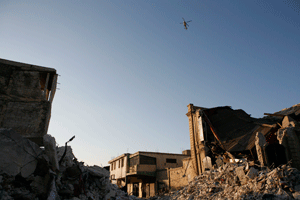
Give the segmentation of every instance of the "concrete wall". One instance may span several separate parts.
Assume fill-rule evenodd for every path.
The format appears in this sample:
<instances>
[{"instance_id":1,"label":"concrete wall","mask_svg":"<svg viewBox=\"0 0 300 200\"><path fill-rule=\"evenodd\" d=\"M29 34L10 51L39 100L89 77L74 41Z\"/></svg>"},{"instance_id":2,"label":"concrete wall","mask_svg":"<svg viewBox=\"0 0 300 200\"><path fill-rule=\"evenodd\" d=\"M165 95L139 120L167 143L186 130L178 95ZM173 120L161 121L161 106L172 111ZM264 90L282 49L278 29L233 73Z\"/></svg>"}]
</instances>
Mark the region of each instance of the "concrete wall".
<instances>
[{"instance_id":1,"label":"concrete wall","mask_svg":"<svg viewBox=\"0 0 300 200\"><path fill-rule=\"evenodd\" d=\"M169 180L168 169L162 169L164 170L159 170L156 172L157 188L158 192L162 192L169 189Z\"/></svg>"},{"instance_id":2,"label":"concrete wall","mask_svg":"<svg viewBox=\"0 0 300 200\"><path fill-rule=\"evenodd\" d=\"M187 185L188 185L189 182L193 180L196 175L195 172L194 168L192 164L192 158L187 158L183 160L183 166L178 168L172 168L168 169L169 187L172 190L176 190Z\"/></svg>"},{"instance_id":3,"label":"concrete wall","mask_svg":"<svg viewBox=\"0 0 300 200\"><path fill-rule=\"evenodd\" d=\"M51 103L47 101L30 102L22 101L21 102L15 101L4 101L0 100L0 118L1 128L11 128L20 134L25 137L32 138L37 138L42 136L47 133L48 126L48 122L50 119L51 107Z\"/></svg>"},{"instance_id":4,"label":"concrete wall","mask_svg":"<svg viewBox=\"0 0 300 200\"><path fill-rule=\"evenodd\" d=\"M47 134L51 113L51 103L54 97L57 81L56 69L42 67L0 59L0 128L11 128L19 134L32 140L42 146L42 137Z\"/></svg>"}]
</instances>

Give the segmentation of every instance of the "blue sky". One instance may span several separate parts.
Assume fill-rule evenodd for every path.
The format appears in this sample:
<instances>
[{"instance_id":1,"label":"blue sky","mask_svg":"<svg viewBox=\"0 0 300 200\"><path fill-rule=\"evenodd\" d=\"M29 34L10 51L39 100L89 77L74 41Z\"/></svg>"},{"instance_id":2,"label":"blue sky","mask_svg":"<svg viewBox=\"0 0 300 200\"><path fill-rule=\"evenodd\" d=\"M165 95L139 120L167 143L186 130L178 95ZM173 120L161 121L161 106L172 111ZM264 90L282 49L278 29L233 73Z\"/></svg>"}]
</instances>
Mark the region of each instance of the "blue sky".
<instances>
[{"instance_id":1,"label":"blue sky","mask_svg":"<svg viewBox=\"0 0 300 200\"><path fill-rule=\"evenodd\" d=\"M300 102L299 86L300 82L300 2L295 0L261 0L245 1L213 0L209 1L193 0L144 0L60 1L2 1L0 3L0 58L53 68L60 74L58 89L53 103L51 120L48 133L54 136L58 144L62 145L75 134L76 138L70 143L76 157L90 165L106 165L111 158L127 152L132 153L139 151L155 151L177 153L190 148L188 120L186 115L188 103L203 107L230 106L235 109L243 109L254 117L262 117L265 112L272 113ZM185 30L182 24L182 17L191 21L189 29Z\"/></svg>"}]
</instances>

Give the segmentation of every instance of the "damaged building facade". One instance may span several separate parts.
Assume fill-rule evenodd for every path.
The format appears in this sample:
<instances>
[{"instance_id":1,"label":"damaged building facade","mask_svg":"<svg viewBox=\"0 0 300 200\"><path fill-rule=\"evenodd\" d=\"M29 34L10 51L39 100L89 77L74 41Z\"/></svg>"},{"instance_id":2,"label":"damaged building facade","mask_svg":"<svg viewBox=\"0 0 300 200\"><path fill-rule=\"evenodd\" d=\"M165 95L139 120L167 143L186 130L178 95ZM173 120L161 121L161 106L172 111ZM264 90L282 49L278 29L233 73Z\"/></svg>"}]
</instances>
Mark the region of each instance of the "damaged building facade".
<instances>
[{"instance_id":1,"label":"damaged building facade","mask_svg":"<svg viewBox=\"0 0 300 200\"><path fill-rule=\"evenodd\" d=\"M110 178L112 183L117 184L121 188L125 188L128 194L143 198L147 197L155 196L158 192L163 191L169 190L172 184L177 184L178 180L177 176L170 171L174 168L178 168L182 167L186 160L190 158L190 150L186 150L181 154L168 153L152 152L147 152L139 151L133 154L126 153L119 156L109 161L110 167Z\"/></svg>"},{"instance_id":2,"label":"damaged building facade","mask_svg":"<svg viewBox=\"0 0 300 200\"><path fill-rule=\"evenodd\" d=\"M189 127L191 151L192 166L194 170L194 175L198 175L206 171L221 166L225 163L241 162L245 160L261 166L274 167L284 164L290 160L292 167L300 169L300 149L299 144L300 131L299 127L300 115L300 103L294 106L272 114L265 113L265 117L257 119L252 117L242 110L234 110L228 106L223 107L207 108L199 107L189 104L188 109L187 116L189 120Z\"/></svg>"},{"instance_id":3,"label":"damaged building facade","mask_svg":"<svg viewBox=\"0 0 300 200\"><path fill-rule=\"evenodd\" d=\"M47 132L51 114L51 105L55 94L57 82L57 74L55 69L22 63L1 59L0 60L0 128L10 128L22 136L30 139L41 146L43 142L42 138Z\"/></svg>"}]
</instances>

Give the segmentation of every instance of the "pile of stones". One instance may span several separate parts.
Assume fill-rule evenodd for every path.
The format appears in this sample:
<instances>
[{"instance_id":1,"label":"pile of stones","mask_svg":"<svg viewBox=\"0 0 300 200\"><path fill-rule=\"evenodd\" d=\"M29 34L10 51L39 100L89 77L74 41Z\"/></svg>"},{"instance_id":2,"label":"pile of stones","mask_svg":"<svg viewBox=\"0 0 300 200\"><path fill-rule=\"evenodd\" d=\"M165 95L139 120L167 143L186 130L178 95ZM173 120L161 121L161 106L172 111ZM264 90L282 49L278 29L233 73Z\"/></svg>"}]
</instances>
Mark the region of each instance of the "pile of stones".
<instances>
[{"instance_id":1,"label":"pile of stones","mask_svg":"<svg viewBox=\"0 0 300 200\"><path fill-rule=\"evenodd\" d=\"M176 199L181 200L204 199L218 200L225 199L230 199L234 200L241 199L250 199L248 200L260 199L277 200L300 199L300 172L296 169L289 166L291 165L282 165L272 170L266 168L262 169L257 166L249 167L249 163L246 162L242 163L228 163L224 165L216 170L207 171L198 176L185 187L177 191L166 193L160 196L153 197L150 199L161 199L165 200Z\"/></svg>"}]
</instances>

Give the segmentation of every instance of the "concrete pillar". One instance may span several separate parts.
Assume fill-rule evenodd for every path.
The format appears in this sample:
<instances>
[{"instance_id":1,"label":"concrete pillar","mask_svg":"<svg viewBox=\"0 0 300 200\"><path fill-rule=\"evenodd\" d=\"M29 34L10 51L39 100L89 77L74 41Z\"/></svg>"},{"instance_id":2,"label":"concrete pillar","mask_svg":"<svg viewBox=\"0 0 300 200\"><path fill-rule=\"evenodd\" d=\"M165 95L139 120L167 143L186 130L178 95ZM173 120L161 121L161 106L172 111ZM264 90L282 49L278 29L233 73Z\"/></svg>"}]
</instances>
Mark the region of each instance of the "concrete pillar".
<instances>
[{"instance_id":1,"label":"concrete pillar","mask_svg":"<svg viewBox=\"0 0 300 200\"><path fill-rule=\"evenodd\" d=\"M197 164L197 156L195 144L196 143L195 139L194 128L194 123L195 123L193 118L194 108L193 104L190 104L186 107L188 107L188 113L186 114L189 120L189 128L190 138L191 152L192 164L196 175L199 175L199 172Z\"/></svg>"},{"instance_id":2,"label":"concrete pillar","mask_svg":"<svg viewBox=\"0 0 300 200\"><path fill-rule=\"evenodd\" d=\"M266 166L267 164L267 160L266 155L264 150L268 143L267 143L265 138L263 134L259 132L257 132L256 135L256 139L255 143L257 152L258 159L261 165L262 166Z\"/></svg>"}]
</instances>

